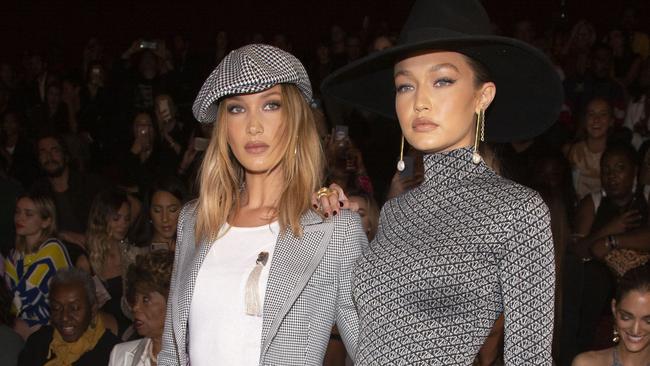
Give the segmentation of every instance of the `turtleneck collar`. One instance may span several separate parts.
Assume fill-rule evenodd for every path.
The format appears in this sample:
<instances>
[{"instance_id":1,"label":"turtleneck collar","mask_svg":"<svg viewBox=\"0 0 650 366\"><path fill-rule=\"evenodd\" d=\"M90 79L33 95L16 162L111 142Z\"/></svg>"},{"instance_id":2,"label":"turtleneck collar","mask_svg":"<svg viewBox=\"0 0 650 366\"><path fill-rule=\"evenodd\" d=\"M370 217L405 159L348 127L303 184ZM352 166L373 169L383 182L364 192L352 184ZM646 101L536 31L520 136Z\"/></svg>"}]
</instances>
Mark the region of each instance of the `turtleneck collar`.
<instances>
[{"instance_id":1,"label":"turtleneck collar","mask_svg":"<svg viewBox=\"0 0 650 366\"><path fill-rule=\"evenodd\" d=\"M478 164L473 163L472 158L473 147L465 147L449 151L429 154L425 154L423 158L424 168L425 182L439 183L443 181L452 180L461 180L468 177L476 175L488 169L486 164L482 161Z\"/></svg>"}]
</instances>

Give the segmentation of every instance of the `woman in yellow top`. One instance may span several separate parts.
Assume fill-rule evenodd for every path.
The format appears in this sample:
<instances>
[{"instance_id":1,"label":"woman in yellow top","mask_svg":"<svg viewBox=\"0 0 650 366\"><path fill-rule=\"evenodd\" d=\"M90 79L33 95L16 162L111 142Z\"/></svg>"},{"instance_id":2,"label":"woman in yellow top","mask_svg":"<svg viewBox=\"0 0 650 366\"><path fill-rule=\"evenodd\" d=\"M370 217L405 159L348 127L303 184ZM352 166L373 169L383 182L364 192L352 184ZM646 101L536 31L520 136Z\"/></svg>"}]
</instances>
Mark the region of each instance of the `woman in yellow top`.
<instances>
[{"instance_id":1,"label":"woman in yellow top","mask_svg":"<svg viewBox=\"0 0 650 366\"><path fill-rule=\"evenodd\" d=\"M4 275L9 287L13 294L13 305L18 317L26 322L34 331L39 327L48 323L50 318L50 311L48 299L50 280L58 270L70 267L71 263L67 251L61 242L55 238L56 228L56 215L54 203L49 197L37 194L25 194L18 199L14 217L16 233L16 240L15 247L5 261L5 271Z\"/></svg>"}]
</instances>

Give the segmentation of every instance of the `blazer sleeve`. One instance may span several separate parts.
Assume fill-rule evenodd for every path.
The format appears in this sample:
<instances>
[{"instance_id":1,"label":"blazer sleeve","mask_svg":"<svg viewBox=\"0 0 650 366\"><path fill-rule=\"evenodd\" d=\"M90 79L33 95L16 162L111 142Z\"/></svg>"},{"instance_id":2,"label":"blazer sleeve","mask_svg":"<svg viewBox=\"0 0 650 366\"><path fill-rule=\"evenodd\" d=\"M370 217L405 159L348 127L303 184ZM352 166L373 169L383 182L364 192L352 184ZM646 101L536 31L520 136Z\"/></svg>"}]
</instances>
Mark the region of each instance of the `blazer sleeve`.
<instances>
[{"instance_id":1,"label":"blazer sleeve","mask_svg":"<svg viewBox=\"0 0 650 366\"><path fill-rule=\"evenodd\" d=\"M120 348L118 343L112 350L110 354L110 356L108 366L120 366L124 361L124 351L126 351Z\"/></svg>"},{"instance_id":2,"label":"blazer sleeve","mask_svg":"<svg viewBox=\"0 0 650 366\"><path fill-rule=\"evenodd\" d=\"M183 232L183 228L185 219L189 213L193 211L194 204L188 203L184 207L180 214L177 229L177 246L175 252L175 256L170 284L170 290L168 294L167 307L165 318L161 349L158 356L158 366L178 366L180 363L180 359L172 322L172 304L175 300L177 296L178 272L179 258L179 254L183 249L179 247L184 243Z\"/></svg>"},{"instance_id":3,"label":"blazer sleeve","mask_svg":"<svg viewBox=\"0 0 650 366\"><path fill-rule=\"evenodd\" d=\"M338 306L336 320L337 326L341 335L349 355L354 362L356 357L358 336L359 336L359 323L358 316L352 295L352 282L353 272L357 259L361 254L362 248L367 247L368 241L363 229L360 218L356 213L352 213L349 220L346 220L346 225L344 233L344 244L342 248L339 279L338 294Z\"/></svg>"},{"instance_id":4,"label":"blazer sleeve","mask_svg":"<svg viewBox=\"0 0 650 366\"><path fill-rule=\"evenodd\" d=\"M552 365L551 351L554 315L554 295L555 275L554 254L549 212L546 205L537 193L531 192L513 212L511 230L499 263L499 274L502 289L505 321L504 358L505 365Z\"/></svg>"}]
</instances>

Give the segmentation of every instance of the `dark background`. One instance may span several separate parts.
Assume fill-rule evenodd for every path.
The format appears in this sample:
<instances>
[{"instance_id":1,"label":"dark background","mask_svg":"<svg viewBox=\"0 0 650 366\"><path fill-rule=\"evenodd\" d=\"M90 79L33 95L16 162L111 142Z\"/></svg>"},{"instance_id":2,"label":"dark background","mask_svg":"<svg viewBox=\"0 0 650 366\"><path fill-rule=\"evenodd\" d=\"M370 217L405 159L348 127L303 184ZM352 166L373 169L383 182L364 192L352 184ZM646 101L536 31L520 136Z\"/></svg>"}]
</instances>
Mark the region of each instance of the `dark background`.
<instances>
[{"instance_id":1,"label":"dark background","mask_svg":"<svg viewBox=\"0 0 650 366\"><path fill-rule=\"evenodd\" d=\"M79 62L84 44L92 36L98 37L104 45L108 54L118 55L126 49L135 37L169 36L179 31L185 33L197 48L213 46L215 34L220 30L228 31L232 45L236 46L247 41L246 37L260 31L269 39L273 33L285 32L297 49L314 49L308 45L327 36L331 24L340 24L345 30L353 32L359 28L364 15L370 15L373 24L386 20L392 29L399 30L414 0L263 1L258 0L212 1L207 2L162 0L158 1L94 0L47 1L43 0L2 0L0 7L0 40L4 46L1 57L13 62L18 61L23 51L36 50L57 54L68 62ZM532 19L538 30L548 29L559 16L562 0L484 0L484 4L493 20L505 34L510 34L513 22L525 18ZM585 17L600 28L616 25L624 6L636 5L641 26L650 31L650 1L638 1L565 0L569 24Z\"/></svg>"}]
</instances>

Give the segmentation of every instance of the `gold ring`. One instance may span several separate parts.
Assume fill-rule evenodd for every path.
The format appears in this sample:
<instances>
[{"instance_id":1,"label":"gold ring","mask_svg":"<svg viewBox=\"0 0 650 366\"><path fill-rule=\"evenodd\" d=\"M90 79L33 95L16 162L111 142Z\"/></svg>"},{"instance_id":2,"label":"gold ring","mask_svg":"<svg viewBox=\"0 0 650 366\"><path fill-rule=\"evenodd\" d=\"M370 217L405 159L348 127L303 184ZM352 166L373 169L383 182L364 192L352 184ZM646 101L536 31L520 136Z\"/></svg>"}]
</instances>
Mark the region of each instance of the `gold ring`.
<instances>
[{"instance_id":1,"label":"gold ring","mask_svg":"<svg viewBox=\"0 0 650 366\"><path fill-rule=\"evenodd\" d=\"M320 199L325 196L328 196L334 193L334 191L328 188L324 187L320 189L319 189L316 194L317 194L317 198Z\"/></svg>"}]
</instances>

